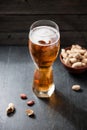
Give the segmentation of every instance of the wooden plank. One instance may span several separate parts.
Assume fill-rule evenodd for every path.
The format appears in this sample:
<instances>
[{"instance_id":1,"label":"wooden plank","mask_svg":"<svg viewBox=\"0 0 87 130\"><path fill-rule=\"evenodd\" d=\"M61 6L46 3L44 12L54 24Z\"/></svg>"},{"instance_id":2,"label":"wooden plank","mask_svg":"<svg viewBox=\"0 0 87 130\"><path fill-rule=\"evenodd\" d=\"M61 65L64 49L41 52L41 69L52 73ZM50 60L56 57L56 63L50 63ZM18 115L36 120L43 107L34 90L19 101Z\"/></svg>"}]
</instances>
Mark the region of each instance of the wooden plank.
<instances>
[{"instance_id":1,"label":"wooden plank","mask_svg":"<svg viewBox=\"0 0 87 130\"><path fill-rule=\"evenodd\" d=\"M64 47L69 46L73 44L80 44L82 46L87 48L87 32L83 32L73 31L74 32L70 31L72 32L66 31L68 32L61 32L61 46Z\"/></svg>"},{"instance_id":2,"label":"wooden plank","mask_svg":"<svg viewBox=\"0 0 87 130\"><path fill-rule=\"evenodd\" d=\"M87 46L87 32L82 32L72 31L74 32L70 31L65 31L67 32L61 32L61 45L62 47L66 46L70 46L70 45L75 43L79 44L83 46ZM28 32L23 32L25 33L20 32L16 33L18 32L11 33L11 32L7 33L0 33L0 45L28 45Z\"/></svg>"},{"instance_id":3,"label":"wooden plank","mask_svg":"<svg viewBox=\"0 0 87 130\"><path fill-rule=\"evenodd\" d=\"M2 1L4 0L0 0L0 14L87 14L87 1L85 0L72 0L74 1L66 0L67 1L63 0L48 0L44 1L38 0L14 0L8 1L6 0Z\"/></svg>"},{"instance_id":4,"label":"wooden plank","mask_svg":"<svg viewBox=\"0 0 87 130\"><path fill-rule=\"evenodd\" d=\"M8 32L10 33L0 33L0 45L27 45L28 41L28 33L24 33L18 32L20 33L14 32L15 33Z\"/></svg>"},{"instance_id":5,"label":"wooden plank","mask_svg":"<svg viewBox=\"0 0 87 130\"><path fill-rule=\"evenodd\" d=\"M75 75L68 73L68 72L63 66L58 58L56 60L54 63L53 69L56 89L54 93L50 99L41 99L37 98L33 92L32 87L33 74L34 72L35 66L29 54L27 47L10 46L2 47L0 45L0 130L87 130L87 78L87 72L82 74ZM8 116L6 114L6 109L11 101L15 106L15 112ZM80 84L81 88L82 91L74 92L71 88L73 84ZM29 117L25 114L26 109L31 109L35 112L33 117ZM26 100L22 100L20 99L20 95L21 93L25 93L27 95L28 99ZM26 103L29 100L34 100L35 102L34 106L29 107Z\"/></svg>"},{"instance_id":6,"label":"wooden plank","mask_svg":"<svg viewBox=\"0 0 87 130\"><path fill-rule=\"evenodd\" d=\"M28 32L31 24L35 21L41 19L49 19L54 21L59 25L60 31L72 31L70 30L75 31L87 31L87 15L41 15L37 14L39 15L0 15L0 32L21 32L19 31L25 32L23 31L27 32L26 31Z\"/></svg>"}]
</instances>

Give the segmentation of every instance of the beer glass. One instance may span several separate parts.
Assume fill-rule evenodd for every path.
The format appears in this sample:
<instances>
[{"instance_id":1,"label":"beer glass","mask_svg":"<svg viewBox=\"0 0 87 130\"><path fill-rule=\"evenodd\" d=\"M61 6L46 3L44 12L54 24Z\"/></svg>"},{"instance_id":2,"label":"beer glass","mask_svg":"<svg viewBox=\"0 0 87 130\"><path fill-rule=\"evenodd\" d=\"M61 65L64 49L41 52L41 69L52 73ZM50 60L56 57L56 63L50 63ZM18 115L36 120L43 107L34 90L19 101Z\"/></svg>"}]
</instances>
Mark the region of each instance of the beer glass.
<instances>
[{"instance_id":1,"label":"beer glass","mask_svg":"<svg viewBox=\"0 0 87 130\"><path fill-rule=\"evenodd\" d=\"M50 20L40 20L33 23L30 28L29 37L29 41L28 45L30 53L31 56L36 68L34 72L33 85L32 87L34 92L37 96L37 97L44 98L50 97L53 93L55 89L55 85L53 79L53 73L52 66L54 62L57 57L60 47L60 36L59 29L58 25L54 22Z\"/></svg>"}]
</instances>

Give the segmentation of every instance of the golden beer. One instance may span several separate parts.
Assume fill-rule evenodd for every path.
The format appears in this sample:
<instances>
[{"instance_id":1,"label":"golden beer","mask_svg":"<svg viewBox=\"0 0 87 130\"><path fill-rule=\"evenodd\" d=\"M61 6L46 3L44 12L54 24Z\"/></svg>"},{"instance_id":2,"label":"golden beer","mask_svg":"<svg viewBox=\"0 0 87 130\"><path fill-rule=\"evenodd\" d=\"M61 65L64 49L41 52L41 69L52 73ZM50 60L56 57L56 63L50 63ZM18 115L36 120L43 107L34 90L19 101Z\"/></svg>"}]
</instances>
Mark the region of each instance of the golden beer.
<instances>
[{"instance_id":1,"label":"golden beer","mask_svg":"<svg viewBox=\"0 0 87 130\"><path fill-rule=\"evenodd\" d=\"M53 80L53 76L52 65L55 60L57 57L60 47L60 35L58 31L54 28L50 26L38 26L34 28L33 28L30 33L29 36L29 50L32 58L36 66L36 69L34 73L33 85L33 89L35 93L38 97L47 97L51 96L55 88L54 82Z\"/></svg>"}]
</instances>

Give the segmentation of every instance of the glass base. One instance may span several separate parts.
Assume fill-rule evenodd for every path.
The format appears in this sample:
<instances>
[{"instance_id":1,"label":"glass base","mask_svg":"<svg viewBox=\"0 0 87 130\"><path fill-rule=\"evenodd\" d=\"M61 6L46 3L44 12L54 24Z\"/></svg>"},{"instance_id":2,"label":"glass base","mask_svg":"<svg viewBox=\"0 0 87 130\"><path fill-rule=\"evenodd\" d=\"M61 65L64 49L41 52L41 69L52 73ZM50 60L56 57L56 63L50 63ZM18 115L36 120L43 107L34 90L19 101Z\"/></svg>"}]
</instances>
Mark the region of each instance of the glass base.
<instances>
[{"instance_id":1,"label":"glass base","mask_svg":"<svg viewBox=\"0 0 87 130\"><path fill-rule=\"evenodd\" d=\"M51 97L51 96L54 92L55 88L55 84L53 84L49 87L51 88L47 91L37 91L34 87L33 90L37 97L42 98L47 98Z\"/></svg>"}]
</instances>

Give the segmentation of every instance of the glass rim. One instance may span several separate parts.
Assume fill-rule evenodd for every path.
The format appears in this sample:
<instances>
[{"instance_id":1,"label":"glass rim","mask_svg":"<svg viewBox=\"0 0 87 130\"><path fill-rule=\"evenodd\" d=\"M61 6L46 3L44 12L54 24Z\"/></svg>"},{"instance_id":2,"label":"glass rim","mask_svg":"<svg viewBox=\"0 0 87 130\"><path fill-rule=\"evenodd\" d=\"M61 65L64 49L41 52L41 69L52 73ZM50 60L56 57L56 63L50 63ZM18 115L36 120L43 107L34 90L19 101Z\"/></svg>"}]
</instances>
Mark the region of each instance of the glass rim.
<instances>
[{"instance_id":1,"label":"glass rim","mask_svg":"<svg viewBox=\"0 0 87 130\"><path fill-rule=\"evenodd\" d=\"M35 28L39 28L41 26L45 27L44 26L52 27L55 31L58 36L58 38L56 42L60 39L60 36L59 27L54 21L50 20L42 19L43 20L38 20L32 23L30 27L30 30L29 35L28 35L30 40L33 41L31 39L31 35ZM49 38L47 37L51 36L51 38L55 36L55 34L51 34L53 35L45 35L46 36L42 35L39 35L40 37L46 37ZM43 22L42 25L39 25L39 22ZM50 45L54 44L54 42L51 44ZM51 23L50 25L49 23L50 21ZM33 25L37 24L36 25L36 26ZM45 23L46 21L47 23ZM46 26L46 24L47 24L47 25ZM52 26L52 24L53 24L53 25ZM47 45L46 44L46 46L47 46ZM37 36L38 36L38 35L37 35Z\"/></svg>"},{"instance_id":2,"label":"glass rim","mask_svg":"<svg viewBox=\"0 0 87 130\"><path fill-rule=\"evenodd\" d=\"M50 22L55 25L56 28L55 28L59 33L59 26L56 24L57 23L53 21L48 19L49 20L45 19L40 19L42 20L38 20L32 23L30 27L30 32L33 28L33 26L39 22L44 22L42 21L46 22ZM46 26L44 25L39 25L36 27L42 26ZM52 25L47 25L50 26ZM53 28L54 28L54 27L53 26Z\"/></svg>"}]
</instances>

